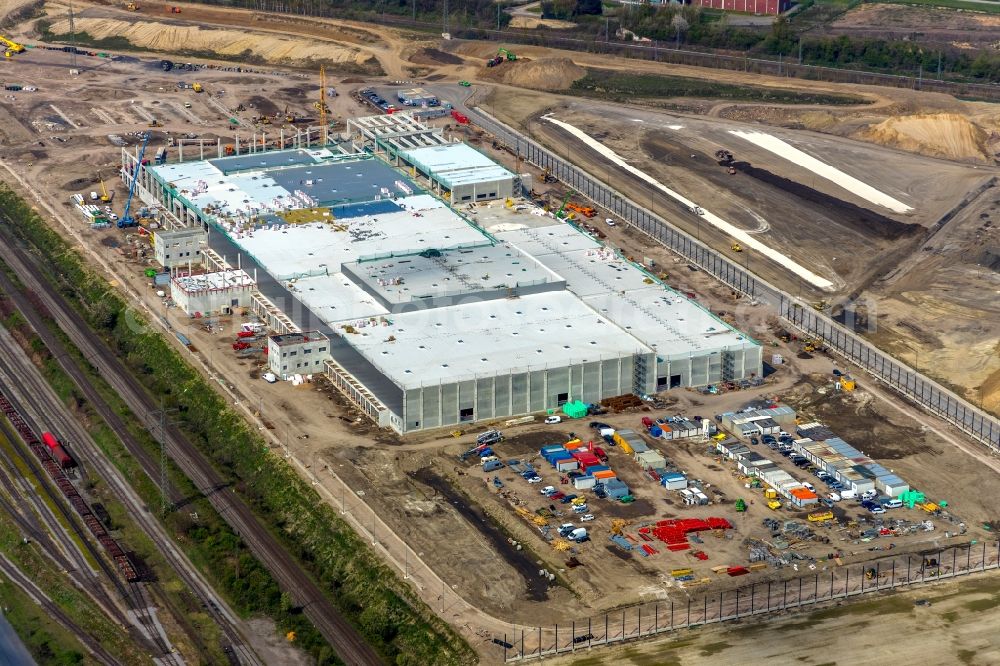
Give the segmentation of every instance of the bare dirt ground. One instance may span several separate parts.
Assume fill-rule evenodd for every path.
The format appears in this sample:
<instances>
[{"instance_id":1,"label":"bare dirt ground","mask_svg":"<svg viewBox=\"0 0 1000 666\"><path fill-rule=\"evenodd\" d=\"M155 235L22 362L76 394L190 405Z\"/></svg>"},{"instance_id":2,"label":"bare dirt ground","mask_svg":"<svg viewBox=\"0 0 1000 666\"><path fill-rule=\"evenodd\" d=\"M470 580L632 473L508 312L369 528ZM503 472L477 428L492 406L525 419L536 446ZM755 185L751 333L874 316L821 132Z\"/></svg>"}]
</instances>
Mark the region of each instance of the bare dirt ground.
<instances>
[{"instance_id":1,"label":"bare dirt ground","mask_svg":"<svg viewBox=\"0 0 1000 666\"><path fill-rule=\"evenodd\" d=\"M616 517L637 521L681 515L723 515L736 523L733 539L706 537L704 568L745 560L742 538L758 534L767 510L755 502L747 518L738 519L730 502L747 491L729 467L707 454L703 443L660 445L675 464L711 484L712 506L687 510L676 505L619 450L609 450L614 468L636 488L640 501L627 507L594 501L594 541L577 547L580 566L567 566L571 552L557 552L510 505L511 498L533 512L545 504L536 490L508 472L500 474L509 497L499 494L470 464L458 464L456 456L473 438L432 431L401 439L373 427L323 382L297 388L260 381L257 361L235 358L229 345L239 318L218 322L209 332L171 309L170 322L190 338L219 381L233 389L309 469L334 469L378 512L451 587L475 607L505 621L546 622L628 602L677 593L664 574L690 557L672 554L626 559L607 551L609 522ZM705 194L753 230L761 224L749 211L767 220L769 238L859 284L885 264L900 268L886 277L878 312L902 345L922 334L897 325L918 310L932 313L915 325L928 332L962 330L960 337L929 339L920 350L952 368L963 354L983 365L983 385L990 385L986 348L963 348L976 336L997 335L995 297L974 285L995 284L996 266L977 275L974 264L993 265L994 232L985 225L996 195L980 199L928 240L921 235L986 172L952 161L924 159L838 137L759 127L799 143L839 165L858 164L864 178L921 202L913 217L864 218L892 230L917 225L918 241L896 252L893 234L869 234L846 218L836 202L816 203L741 173L731 177L709 158L741 114L759 113L765 106L709 104L710 117L587 103L504 87L503 97L482 106L545 139L537 116L555 108L633 156L671 186ZM17 63L19 83L39 86L39 91L0 98L0 107L11 121L0 127L1 154L68 218L68 195L97 188L97 172L115 173L118 151L106 136L146 130L148 114L163 121L152 146L189 131L208 138L211 157L216 136L231 144L228 116L238 103L268 102L308 116L317 85L312 73L240 74L204 69L197 74L160 72L156 58L115 62L83 60L81 77L67 77L66 54L34 51ZM983 522L997 518L979 490L995 483L995 470L951 446L956 433L913 426L926 417L871 386L849 396L830 395L830 358L797 359L798 347L770 343L766 351L790 358L760 391L708 396L686 391L668 394L669 412L710 416L760 396L778 397L825 421L929 495L948 500L975 536ZM755 121L790 127L809 114L836 134L851 133L896 114L955 112L978 123L997 115L994 107L901 91L765 79L756 83L862 93L876 104L839 115L842 109L778 110ZM373 29L351 25L333 39L342 48L373 53L389 76L411 75L415 67L430 75L474 80L496 46L413 40L388 30L385 44L368 41ZM653 258L677 289L694 292L706 307L734 315L736 324L767 344L775 337L768 316L621 224L607 231L610 242L632 256ZM82 230L86 246L129 273L128 283L159 311L163 306L142 274L149 261L133 253L143 244L132 232ZM575 63L557 83L564 83L579 65L680 73L743 83L753 80L737 72L715 72L526 47L527 65L565 56ZM585 430L575 423L552 428L535 425L512 429L500 455L527 458L540 446ZM204 23L229 28L253 13L185 5L181 19L135 16L116 9L93 8L121 20L177 25L211 11ZM290 19L282 23L269 14L258 21L267 30L321 37L349 24ZM332 82L343 94L331 101L335 118L368 113L343 93L372 80L341 77ZM853 562L873 555L845 530L819 533ZM788 167L747 143L736 157L775 174ZM927 298L947 300L950 281L962 275L963 320L939 302L929 309ZM581 151L569 149L566 155L602 176L599 163ZM176 82L196 77L207 87L203 95L176 89ZM637 427L640 413L601 418L624 427ZM818 181L807 185L826 196L858 202ZM514 157L491 150L487 140L478 147L514 168ZM536 185L542 194L561 199L563 187ZM475 614L448 618L467 632ZM549 586L536 573L541 567L559 575ZM256 109L237 114L248 133ZM120 214L124 193L117 182L108 182L117 192L115 208ZM630 186L625 177L610 173L611 182L623 190ZM554 472L540 465L547 484L559 484ZM816 219L824 219L825 230L801 229ZM745 257L752 269L767 273L756 258ZM920 547L922 535L916 536L899 548ZM670 124L682 124L688 131L678 138ZM913 253L921 241L935 249ZM728 248L728 239L715 238L713 244Z\"/></svg>"},{"instance_id":2,"label":"bare dirt ground","mask_svg":"<svg viewBox=\"0 0 1000 666\"><path fill-rule=\"evenodd\" d=\"M896 193L915 208L903 216L875 208L871 203L768 152L729 136L725 129L741 126L683 114L622 107L520 90L517 105L485 98L481 106L508 122L517 125L570 160L585 155L590 173L611 183L682 228L790 292L818 300L827 298L772 262L731 250L731 239L677 207L587 149L562 130L539 118L547 113L579 127L650 174L742 228L753 231L765 242L841 285L841 294L868 303L872 314L862 332L989 409L997 410L1000 397L1000 315L996 308L999 278L996 258L1000 252L996 223L997 188L990 188L949 217L971 190L988 183L996 170L957 163L953 160L921 158L823 134L768 128L769 132L888 193ZM714 153L720 146L732 150L741 166L733 177L715 162ZM933 134L936 141L947 141L947 132Z\"/></svg>"},{"instance_id":3,"label":"bare dirt ground","mask_svg":"<svg viewBox=\"0 0 1000 666\"><path fill-rule=\"evenodd\" d=\"M946 8L911 6L892 4L865 4L850 10L838 18L828 29L833 34L869 35L874 38L890 38L905 39L918 32L922 43L938 43L960 48L968 49L993 47L1000 38L1000 16L995 14L957 11Z\"/></svg>"},{"instance_id":4,"label":"bare dirt ground","mask_svg":"<svg viewBox=\"0 0 1000 666\"><path fill-rule=\"evenodd\" d=\"M804 613L796 613L764 623L754 620L723 626L702 627L697 631L656 641L588 653L584 648L575 655L551 659L549 663L579 666L680 666L706 666L719 664L778 663L801 663L806 665L864 663L959 663L982 666L1000 661L1000 642L994 630L996 608L1000 598L1000 583L994 575L988 574L960 581L950 581L923 588L888 594ZM917 599L929 601L930 605L916 606Z\"/></svg>"}]
</instances>

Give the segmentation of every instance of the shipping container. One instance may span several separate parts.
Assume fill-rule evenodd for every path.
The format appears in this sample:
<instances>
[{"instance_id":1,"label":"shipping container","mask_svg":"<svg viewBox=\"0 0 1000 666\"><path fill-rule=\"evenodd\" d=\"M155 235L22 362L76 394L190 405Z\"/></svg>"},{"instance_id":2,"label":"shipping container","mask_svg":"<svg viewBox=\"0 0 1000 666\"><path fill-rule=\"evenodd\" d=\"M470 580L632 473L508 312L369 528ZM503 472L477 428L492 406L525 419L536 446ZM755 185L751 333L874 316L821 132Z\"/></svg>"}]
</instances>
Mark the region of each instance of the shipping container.
<instances>
[{"instance_id":1,"label":"shipping container","mask_svg":"<svg viewBox=\"0 0 1000 666\"><path fill-rule=\"evenodd\" d=\"M499 460L491 460L483 463L483 472L490 472L498 470L504 467L503 462Z\"/></svg>"},{"instance_id":2,"label":"shipping container","mask_svg":"<svg viewBox=\"0 0 1000 666\"><path fill-rule=\"evenodd\" d=\"M579 468L579 463L576 459L568 458L566 459L558 460L555 464L556 469L561 472L566 472L576 470Z\"/></svg>"},{"instance_id":3,"label":"shipping container","mask_svg":"<svg viewBox=\"0 0 1000 666\"><path fill-rule=\"evenodd\" d=\"M594 472L592 476L596 479L600 481L605 481L609 480L616 479L616 473L612 470L603 470Z\"/></svg>"},{"instance_id":4,"label":"shipping container","mask_svg":"<svg viewBox=\"0 0 1000 666\"><path fill-rule=\"evenodd\" d=\"M573 484L575 488L581 490L592 489L595 485L597 481L595 477L588 475L578 477L573 480Z\"/></svg>"}]
</instances>

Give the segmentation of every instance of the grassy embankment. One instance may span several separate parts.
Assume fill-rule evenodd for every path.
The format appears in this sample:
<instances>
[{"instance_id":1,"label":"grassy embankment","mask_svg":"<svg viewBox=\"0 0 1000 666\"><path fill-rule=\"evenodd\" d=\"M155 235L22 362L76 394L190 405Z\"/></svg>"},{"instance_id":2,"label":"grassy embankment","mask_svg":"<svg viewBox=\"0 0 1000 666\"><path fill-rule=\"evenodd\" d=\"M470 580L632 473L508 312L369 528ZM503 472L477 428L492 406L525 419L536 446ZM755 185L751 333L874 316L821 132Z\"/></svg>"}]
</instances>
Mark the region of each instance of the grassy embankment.
<instances>
[{"instance_id":1,"label":"grassy embankment","mask_svg":"<svg viewBox=\"0 0 1000 666\"><path fill-rule=\"evenodd\" d=\"M594 97L619 102L641 99L665 99L681 97L689 98L718 99L746 102L778 104L830 105L853 105L864 104L868 101L860 96L809 92L779 88L720 83L712 80L647 74L632 74L600 69L588 68L586 76L575 81L567 92L581 96Z\"/></svg>"}]
</instances>

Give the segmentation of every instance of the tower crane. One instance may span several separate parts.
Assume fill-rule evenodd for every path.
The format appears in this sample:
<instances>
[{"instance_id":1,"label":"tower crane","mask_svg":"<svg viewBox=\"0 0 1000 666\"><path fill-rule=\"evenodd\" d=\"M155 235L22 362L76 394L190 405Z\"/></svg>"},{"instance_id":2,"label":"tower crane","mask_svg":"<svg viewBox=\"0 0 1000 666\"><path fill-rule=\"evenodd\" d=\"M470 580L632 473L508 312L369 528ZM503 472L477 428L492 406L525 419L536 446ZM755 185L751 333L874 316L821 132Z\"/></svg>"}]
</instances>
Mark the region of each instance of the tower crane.
<instances>
[{"instance_id":1,"label":"tower crane","mask_svg":"<svg viewBox=\"0 0 1000 666\"><path fill-rule=\"evenodd\" d=\"M320 71L319 101L314 104L320 116L322 145L325 146L328 141L328 129L327 119L328 107L326 101L326 85L325 66L321 64Z\"/></svg>"},{"instance_id":2,"label":"tower crane","mask_svg":"<svg viewBox=\"0 0 1000 666\"><path fill-rule=\"evenodd\" d=\"M137 182L142 166L143 155L151 136L151 132L145 132L141 146L137 158L135 168L132 174L127 199L122 217L118 221L117 226L120 228L135 226L137 223L130 213L132 200Z\"/></svg>"}]
</instances>

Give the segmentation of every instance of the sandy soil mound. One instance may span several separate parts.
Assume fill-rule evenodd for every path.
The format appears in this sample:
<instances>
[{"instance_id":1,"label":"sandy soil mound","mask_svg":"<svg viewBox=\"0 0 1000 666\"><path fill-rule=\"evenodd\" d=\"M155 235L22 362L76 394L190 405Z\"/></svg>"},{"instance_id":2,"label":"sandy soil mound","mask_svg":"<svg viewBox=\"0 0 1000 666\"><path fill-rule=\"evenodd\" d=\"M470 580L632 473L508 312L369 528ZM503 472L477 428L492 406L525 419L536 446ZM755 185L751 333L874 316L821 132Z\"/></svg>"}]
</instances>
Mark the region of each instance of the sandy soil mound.
<instances>
[{"instance_id":1,"label":"sandy soil mound","mask_svg":"<svg viewBox=\"0 0 1000 666\"><path fill-rule=\"evenodd\" d=\"M304 38L298 38L243 31L207 28L138 21L134 23L115 19L77 18L75 24L77 31L84 31L97 39L119 36L137 46L163 52L187 51L192 52L203 51L232 56L251 54L269 62L282 63L310 61L320 61L364 66L375 65L373 56L350 46ZM67 34L69 30L68 19L54 21L51 30L57 34Z\"/></svg>"},{"instance_id":2,"label":"sandy soil mound","mask_svg":"<svg viewBox=\"0 0 1000 666\"><path fill-rule=\"evenodd\" d=\"M577 27L576 23L554 19L543 19L539 17L520 15L516 15L511 18L510 25L511 28L531 29L542 27L557 29L569 29Z\"/></svg>"},{"instance_id":3,"label":"sandy soil mound","mask_svg":"<svg viewBox=\"0 0 1000 666\"><path fill-rule=\"evenodd\" d=\"M927 114L893 117L869 127L861 133L863 138L877 143L927 155L955 159L973 159L985 162L988 156L984 146L988 135L979 127L960 115L944 113L942 114Z\"/></svg>"},{"instance_id":4,"label":"sandy soil mound","mask_svg":"<svg viewBox=\"0 0 1000 666\"><path fill-rule=\"evenodd\" d=\"M982 403L983 409L994 414L1000 414L1000 369L990 375L983 383L981 389Z\"/></svg>"},{"instance_id":5,"label":"sandy soil mound","mask_svg":"<svg viewBox=\"0 0 1000 666\"><path fill-rule=\"evenodd\" d=\"M568 88L576 80L586 75L586 70L568 58L542 58L535 60L520 60L513 62L505 62L494 68L486 68L480 73L483 79L530 88L546 90L559 90Z\"/></svg>"}]
</instances>

